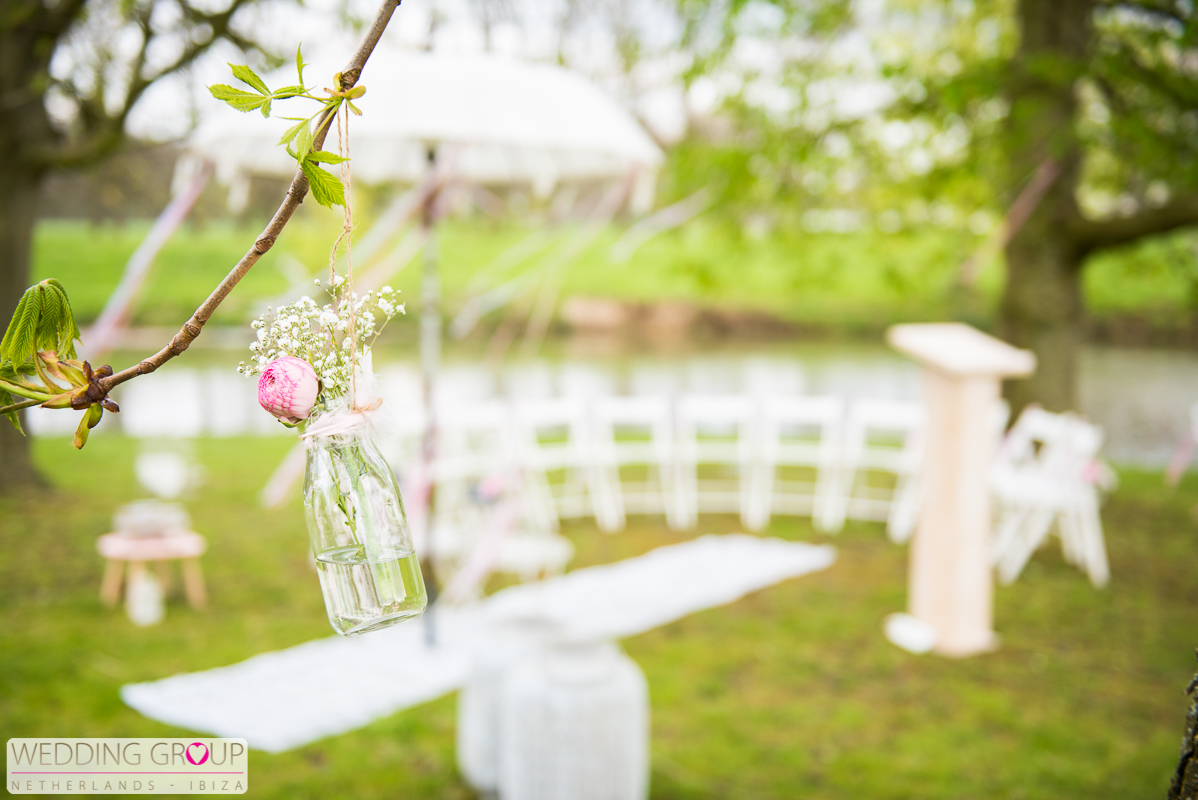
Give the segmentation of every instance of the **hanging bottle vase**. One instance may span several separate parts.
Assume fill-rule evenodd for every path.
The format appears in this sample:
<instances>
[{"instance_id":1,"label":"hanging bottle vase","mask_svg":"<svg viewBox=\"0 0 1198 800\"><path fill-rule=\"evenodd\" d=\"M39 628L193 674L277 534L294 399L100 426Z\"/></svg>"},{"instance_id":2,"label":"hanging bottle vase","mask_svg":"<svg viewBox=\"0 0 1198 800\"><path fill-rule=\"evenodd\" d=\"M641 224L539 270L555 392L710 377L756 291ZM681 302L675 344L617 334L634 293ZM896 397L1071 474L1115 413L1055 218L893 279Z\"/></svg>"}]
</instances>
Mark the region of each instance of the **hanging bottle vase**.
<instances>
[{"instance_id":1,"label":"hanging bottle vase","mask_svg":"<svg viewBox=\"0 0 1198 800\"><path fill-rule=\"evenodd\" d=\"M352 636L388 627L421 615L426 605L426 592L400 493L393 472L374 443L359 431L327 436L311 436L304 439L307 451L304 494L306 520L330 624L339 635Z\"/></svg>"}]
</instances>

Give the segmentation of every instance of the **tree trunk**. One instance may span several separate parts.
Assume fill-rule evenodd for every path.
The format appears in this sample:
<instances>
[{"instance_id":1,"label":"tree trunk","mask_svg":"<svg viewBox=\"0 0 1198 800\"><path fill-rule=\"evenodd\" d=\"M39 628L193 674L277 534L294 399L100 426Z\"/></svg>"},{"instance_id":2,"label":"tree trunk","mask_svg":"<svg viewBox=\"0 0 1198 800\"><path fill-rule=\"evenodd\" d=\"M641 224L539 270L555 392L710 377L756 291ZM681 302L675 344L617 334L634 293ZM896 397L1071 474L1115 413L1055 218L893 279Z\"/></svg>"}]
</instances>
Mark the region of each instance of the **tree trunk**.
<instances>
[{"instance_id":1,"label":"tree trunk","mask_svg":"<svg viewBox=\"0 0 1198 800\"><path fill-rule=\"evenodd\" d=\"M1007 134L1011 182L1027 180L1046 159L1056 160L1062 167L1060 176L1006 247L1007 279L999 315L1000 335L1016 346L1033 349L1039 361L1035 374L1028 380L1008 382L1005 393L1016 415L1031 401L1057 411L1076 408L1078 364L1083 337L1084 307L1081 289L1082 253L1067 234L1067 223L1078 214L1075 198L1081 152L1074 136L1074 75L1089 46L1093 0L1020 0L1021 46L1014 61Z\"/></svg>"},{"instance_id":2,"label":"tree trunk","mask_svg":"<svg viewBox=\"0 0 1198 800\"><path fill-rule=\"evenodd\" d=\"M55 38L52 22L45 7L36 2L12 3L12 12L0 25L0 128L0 214L0 331L6 329L17 303L30 281L31 250L40 182L47 168L38 151L58 140L45 109L44 94ZM6 419L0 419L0 493L9 493L44 483L33 467L28 438L18 433Z\"/></svg>"},{"instance_id":3,"label":"tree trunk","mask_svg":"<svg viewBox=\"0 0 1198 800\"><path fill-rule=\"evenodd\" d=\"M1011 404L1013 414L1018 414L1027 404L1035 402L1052 411L1075 410L1077 402L1078 366L1084 334L1084 304L1081 281L1081 257L1072 241L1062 233L1061 202L1050 196L1041 203L1043 208L1006 247L1007 281L1000 312L1000 335L1014 345L1032 350L1038 357L1037 369L1030 379L1009 382L1004 393ZM1062 193L1073 191L1070 176L1061 176Z\"/></svg>"},{"instance_id":4,"label":"tree trunk","mask_svg":"<svg viewBox=\"0 0 1198 800\"><path fill-rule=\"evenodd\" d=\"M39 177L34 171L20 169L0 161L0 328L6 328L19 299L30 282L31 245L36 217ZM5 419L0 419L0 493L12 492L44 483L33 467L28 436L23 436Z\"/></svg>"}]
</instances>

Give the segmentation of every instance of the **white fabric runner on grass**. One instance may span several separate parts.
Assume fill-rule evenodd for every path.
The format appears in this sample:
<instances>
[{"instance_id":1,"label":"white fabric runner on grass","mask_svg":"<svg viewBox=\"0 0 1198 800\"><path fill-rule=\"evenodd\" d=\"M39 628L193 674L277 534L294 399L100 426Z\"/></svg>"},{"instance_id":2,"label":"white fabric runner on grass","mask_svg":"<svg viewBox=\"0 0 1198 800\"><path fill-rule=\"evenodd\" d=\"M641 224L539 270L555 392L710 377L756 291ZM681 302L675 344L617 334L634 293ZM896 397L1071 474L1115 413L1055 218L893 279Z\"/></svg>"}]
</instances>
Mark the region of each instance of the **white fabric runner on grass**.
<instances>
[{"instance_id":1,"label":"white fabric runner on grass","mask_svg":"<svg viewBox=\"0 0 1198 800\"><path fill-rule=\"evenodd\" d=\"M827 568L835 559L835 548L739 534L698 538L617 563L581 569L550 580L508 588L471 607L436 609L437 646L427 647L423 622L413 622L353 639L332 637L261 655L227 667L121 687L122 700L143 715L173 725L221 736L245 738L251 746L271 753L293 749L325 737L348 732L399 710L440 697L462 686L468 672L472 646L481 632L502 618L536 615L555 620L570 637L620 638L640 633L704 609L722 605L785 579Z\"/></svg>"}]
</instances>

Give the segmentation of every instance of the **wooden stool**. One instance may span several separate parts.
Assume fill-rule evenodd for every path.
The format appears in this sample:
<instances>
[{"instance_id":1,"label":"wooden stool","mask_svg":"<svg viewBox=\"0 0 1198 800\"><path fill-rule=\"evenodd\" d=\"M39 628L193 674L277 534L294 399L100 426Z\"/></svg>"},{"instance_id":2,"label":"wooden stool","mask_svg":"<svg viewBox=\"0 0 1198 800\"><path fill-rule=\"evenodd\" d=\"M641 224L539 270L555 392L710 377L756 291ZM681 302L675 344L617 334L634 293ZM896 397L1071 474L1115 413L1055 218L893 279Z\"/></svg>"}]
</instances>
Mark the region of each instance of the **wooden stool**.
<instances>
[{"instance_id":1,"label":"wooden stool","mask_svg":"<svg viewBox=\"0 0 1198 800\"><path fill-rule=\"evenodd\" d=\"M198 559L207 549L206 539L200 534L187 531L162 536L144 537L132 537L114 533L105 534L97 539L97 551L107 559L100 592L101 601L111 607L119 600L124 564L129 561L130 575L146 570L146 562L156 562L156 568L165 593L169 585L169 560L181 559L186 597L193 608L202 608L206 603L206 592Z\"/></svg>"}]
</instances>

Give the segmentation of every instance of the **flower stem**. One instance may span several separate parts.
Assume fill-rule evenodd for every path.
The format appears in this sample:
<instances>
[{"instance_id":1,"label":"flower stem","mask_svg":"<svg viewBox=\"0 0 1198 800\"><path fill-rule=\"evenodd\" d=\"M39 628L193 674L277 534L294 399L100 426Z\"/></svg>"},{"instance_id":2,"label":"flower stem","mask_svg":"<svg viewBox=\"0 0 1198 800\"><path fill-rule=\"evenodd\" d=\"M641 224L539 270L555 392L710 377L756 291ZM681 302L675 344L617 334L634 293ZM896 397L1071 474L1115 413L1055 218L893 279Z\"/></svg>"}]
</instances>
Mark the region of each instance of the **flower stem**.
<instances>
[{"instance_id":1,"label":"flower stem","mask_svg":"<svg viewBox=\"0 0 1198 800\"><path fill-rule=\"evenodd\" d=\"M11 412L41 404L44 401L39 399L29 399L0 408L0 415L6 414Z\"/></svg>"}]
</instances>

